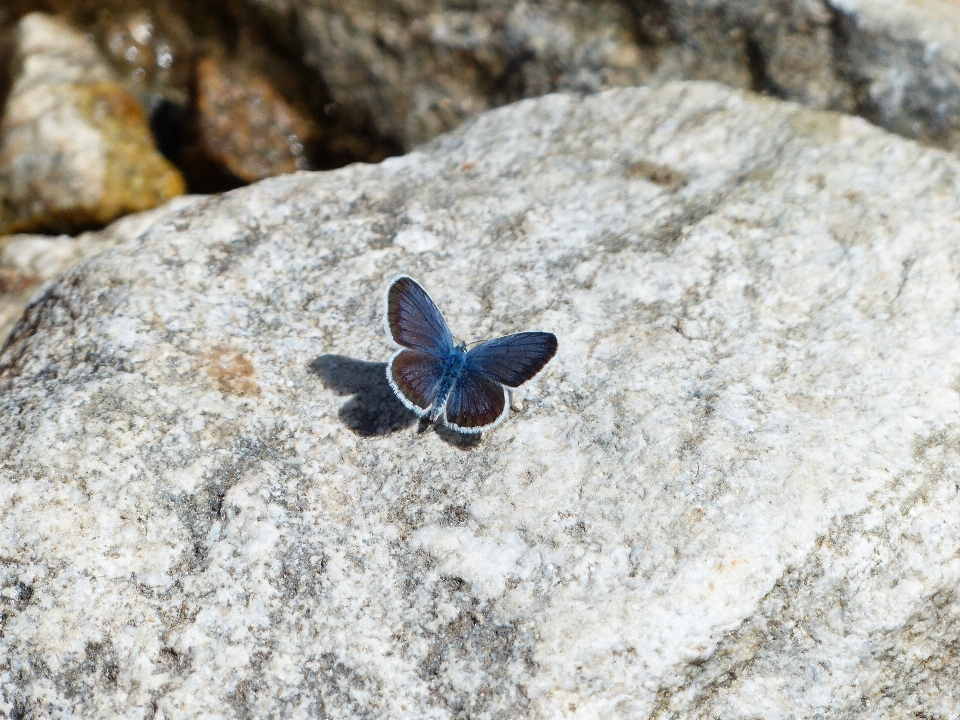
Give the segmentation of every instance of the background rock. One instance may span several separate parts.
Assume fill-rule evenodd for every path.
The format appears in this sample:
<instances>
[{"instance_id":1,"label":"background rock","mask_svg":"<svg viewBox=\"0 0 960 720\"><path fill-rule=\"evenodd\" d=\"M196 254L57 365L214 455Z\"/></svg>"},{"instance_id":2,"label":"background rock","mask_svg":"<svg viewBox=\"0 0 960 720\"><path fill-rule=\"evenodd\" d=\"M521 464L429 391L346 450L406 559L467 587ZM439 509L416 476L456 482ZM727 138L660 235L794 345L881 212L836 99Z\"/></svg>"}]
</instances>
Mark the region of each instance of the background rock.
<instances>
[{"instance_id":1,"label":"background rock","mask_svg":"<svg viewBox=\"0 0 960 720\"><path fill-rule=\"evenodd\" d=\"M817 107L858 114L894 132L955 151L960 145L960 8L950 1L829 0L616 0L519 3L496 0L484 3L442 0L368 0L346 3L323 0L217 0L200 4L186 0L13 0L0 9L0 60L3 64L3 28L32 7L52 10L96 38L124 86L148 109L158 146L181 168L193 192L221 190L267 173L287 172L290 147L268 143L286 161L264 164L255 152L242 163L235 147L251 145L220 140L212 144L222 158L209 164L195 121L211 107L195 94L197 61L211 57L260 80L255 94L289 115L308 116L313 130L294 120L315 142L304 142L296 131L305 154L293 153L293 164L324 170L358 161L373 162L410 149L492 107L558 90L585 92L686 79L713 80ZM236 103L217 132L225 137L250 135L251 120ZM237 167L227 173L215 172L227 158Z\"/></svg>"},{"instance_id":2,"label":"background rock","mask_svg":"<svg viewBox=\"0 0 960 720\"><path fill-rule=\"evenodd\" d=\"M318 130L304 112L290 104L265 77L238 63L232 63L210 56L199 61L196 68L195 135L193 144L181 152L181 165L188 167L197 187L209 191L219 190L221 185L235 187L276 175L309 169L308 146L317 141Z\"/></svg>"},{"instance_id":3,"label":"background rock","mask_svg":"<svg viewBox=\"0 0 960 720\"><path fill-rule=\"evenodd\" d=\"M631 33L632 15L627 6L616 2L527 4L502 1L464 4L430 0L407 3L376 0L346 4L320 0L300 3L267 2L267 16L294 23L303 52L304 63L317 71L337 104L336 111L358 123L372 124L378 133L409 149L483 111L508 102L561 89L590 92L617 85L637 85L649 81L653 68Z\"/></svg>"},{"instance_id":4,"label":"background rock","mask_svg":"<svg viewBox=\"0 0 960 720\"><path fill-rule=\"evenodd\" d=\"M323 81L301 63L301 52L290 34L263 22L259 12L232 0L197 3L190 0L14 0L0 7L0 66L4 66L5 30L31 10L46 10L95 41L111 66L112 74L148 111L155 140L164 155L179 166L193 192L210 190L210 167L196 164L197 108L195 88L197 63L204 58L217 57L225 67L240 71L267 92L272 105L285 104L287 113L307 115L317 135L304 142L306 164L313 169L326 169L360 161L375 162L398 152L397 146L378 137L368 125L352 125L337 112ZM249 120L234 107L231 117L239 134L249 130ZM243 182L234 176L216 190Z\"/></svg>"},{"instance_id":5,"label":"background rock","mask_svg":"<svg viewBox=\"0 0 960 720\"><path fill-rule=\"evenodd\" d=\"M165 216L141 236L71 270L28 310L0 357L0 704L14 716L557 717L956 716L960 575L958 241L960 234L960 161L841 115L816 112L703 83L575 96L554 95L500 109L408 156L325 174L281 176ZM561 351L541 375L517 395L524 409L479 442L418 428L383 380L382 289L396 272L410 272L428 287L460 336L470 340L536 327L558 333Z\"/></svg>"},{"instance_id":6,"label":"background rock","mask_svg":"<svg viewBox=\"0 0 960 720\"><path fill-rule=\"evenodd\" d=\"M175 168L156 151L143 108L113 77L92 42L54 19L38 13L26 16L19 22L14 59L14 79L0 125L0 233L40 230L71 230L104 224L124 214L149 209L185 191L184 181Z\"/></svg>"},{"instance_id":7,"label":"background rock","mask_svg":"<svg viewBox=\"0 0 960 720\"><path fill-rule=\"evenodd\" d=\"M373 125L381 135L409 149L491 106L556 90L593 91L615 86L658 84L675 79L710 79L822 108L855 112L893 131L944 147L960 149L960 9L954 3L931 0L908 3L878 0L670 0L522 3L370 0L347 4L318 0L247 0L279 33L300 43L305 64L313 67L343 114Z\"/></svg>"},{"instance_id":8,"label":"background rock","mask_svg":"<svg viewBox=\"0 0 960 720\"><path fill-rule=\"evenodd\" d=\"M750 75L752 88L814 107L855 112L892 131L943 147L960 149L960 8L955 3L932 0L906 3L888 0L790 0L786 2L755 2L751 0L669 0L641 5L641 23L654 18L667 27L671 42L662 43L662 68L677 67L672 73L688 77L712 77L736 85L737 69Z\"/></svg>"}]
</instances>

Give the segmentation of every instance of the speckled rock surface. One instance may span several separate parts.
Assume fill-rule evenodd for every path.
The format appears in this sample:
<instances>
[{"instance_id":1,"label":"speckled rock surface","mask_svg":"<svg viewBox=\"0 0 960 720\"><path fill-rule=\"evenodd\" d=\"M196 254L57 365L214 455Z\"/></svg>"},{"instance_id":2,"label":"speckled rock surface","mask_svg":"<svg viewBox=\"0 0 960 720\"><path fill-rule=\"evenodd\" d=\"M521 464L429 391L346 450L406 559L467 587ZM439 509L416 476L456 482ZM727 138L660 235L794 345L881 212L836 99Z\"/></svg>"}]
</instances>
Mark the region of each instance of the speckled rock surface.
<instances>
[{"instance_id":1,"label":"speckled rock surface","mask_svg":"<svg viewBox=\"0 0 960 720\"><path fill-rule=\"evenodd\" d=\"M615 86L654 85L677 79L715 80L736 87L760 90L813 107L852 111L898 133L944 147L960 150L960 7L948 0L668 0L516 3L502 0L481 3L444 0L367 0L345 4L324 0L248 0L290 45L299 42L305 62L313 68L339 104L337 112L364 119L381 134L409 149L490 107L556 90L591 92Z\"/></svg>"},{"instance_id":2,"label":"speckled rock surface","mask_svg":"<svg viewBox=\"0 0 960 720\"><path fill-rule=\"evenodd\" d=\"M47 283L56 279L66 270L82 260L96 255L125 241L134 239L165 214L179 210L197 200L199 196L178 196L162 207L126 216L100 231L85 232L76 237L20 234L0 238L0 346L32 298Z\"/></svg>"},{"instance_id":3,"label":"speckled rock surface","mask_svg":"<svg viewBox=\"0 0 960 720\"><path fill-rule=\"evenodd\" d=\"M275 178L165 216L141 237L71 269L18 324L0 358L0 709L14 716L150 717L667 718L957 716L960 579L960 323L960 162L845 116L819 113L706 84L683 84L578 97L558 94L493 111L418 152L380 164ZM382 332L382 289L397 272L411 273L435 296L457 335L471 341L522 329L552 330L561 338L558 356L517 397L518 412L478 443L424 428L391 396L382 372L392 349Z\"/></svg>"},{"instance_id":4,"label":"speckled rock surface","mask_svg":"<svg viewBox=\"0 0 960 720\"><path fill-rule=\"evenodd\" d=\"M0 233L25 232L42 230L67 231L103 225L124 214L147 210L185 192L185 183L177 170L155 149L147 118L139 102L115 80L92 40L57 20L38 12L24 17L17 26L13 63L13 82L0 123Z\"/></svg>"}]
</instances>

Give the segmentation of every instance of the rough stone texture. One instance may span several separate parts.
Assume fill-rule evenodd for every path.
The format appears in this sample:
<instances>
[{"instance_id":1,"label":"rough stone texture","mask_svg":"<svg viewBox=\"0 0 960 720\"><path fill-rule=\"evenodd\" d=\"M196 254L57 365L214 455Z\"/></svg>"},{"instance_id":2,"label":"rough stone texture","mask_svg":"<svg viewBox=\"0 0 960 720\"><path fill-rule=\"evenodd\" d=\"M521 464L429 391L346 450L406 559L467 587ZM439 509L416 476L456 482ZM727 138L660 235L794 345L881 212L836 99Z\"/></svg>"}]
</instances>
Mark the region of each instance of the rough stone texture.
<instances>
[{"instance_id":1,"label":"rough stone texture","mask_svg":"<svg viewBox=\"0 0 960 720\"><path fill-rule=\"evenodd\" d=\"M102 230L83 233L76 238L64 235L58 237L28 234L0 237L0 346L5 339L37 291L42 292L44 284L56 279L68 269L82 260L96 255L120 243L137 237L165 214L181 209L197 200L198 196L179 196L160 208L126 216Z\"/></svg>"},{"instance_id":2,"label":"rough stone texture","mask_svg":"<svg viewBox=\"0 0 960 720\"><path fill-rule=\"evenodd\" d=\"M500 0L480 3L444 0L366 0L347 4L330 0L246 0L286 38L298 38L306 63L313 66L344 112L409 149L491 106L560 89L591 92L613 86L662 83L674 79L710 79L737 87L761 90L814 107L856 112L896 132L944 147L960 148L960 10L955 3L932 0L905 3L898 0L659 0L517 3Z\"/></svg>"},{"instance_id":3,"label":"rough stone texture","mask_svg":"<svg viewBox=\"0 0 960 720\"><path fill-rule=\"evenodd\" d=\"M45 230L63 231L105 224L123 214L150 209L185 191L185 185L177 170L156 151L146 116L139 102L115 81L92 41L48 16L36 12L23 18L18 25L13 70L14 79L0 124L0 233Z\"/></svg>"},{"instance_id":4,"label":"rough stone texture","mask_svg":"<svg viewBox=\"0 0 960 720\"><path fill-rule=\"evenodd\" d=\"M278 177L165 216L139 238L73 268L26 312L0 358L0 708L12 716L526 718L956 717L960 710L960 489L960 293L960 161L846 116L817 112L707 84L682 84L589 96L553 95L491 112L418 152L374 166ZM466 340L538 327L559 334L559 355L516 399L521 410L479 442L421 428L389 392L383 373L391 348L382 331L382 289L398 271L421 280Z\"/></svg>"}]
</instances>

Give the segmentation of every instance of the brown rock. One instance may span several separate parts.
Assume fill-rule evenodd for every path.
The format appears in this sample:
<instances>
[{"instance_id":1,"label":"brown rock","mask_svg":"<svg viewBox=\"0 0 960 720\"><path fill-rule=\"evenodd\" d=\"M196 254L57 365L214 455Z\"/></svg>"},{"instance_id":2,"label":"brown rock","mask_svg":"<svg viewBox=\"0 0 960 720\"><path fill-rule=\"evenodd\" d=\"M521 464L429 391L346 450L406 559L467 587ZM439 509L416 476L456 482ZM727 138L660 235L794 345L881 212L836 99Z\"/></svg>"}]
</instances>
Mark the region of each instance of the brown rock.
<instances>
[{"instance_id":1,"label":"brown rock","mask_svg":"<svg viewBox=\"0 0 960 720\"><path fill-rule=\"evenodd\" d=\"M242 182L252 182L271 176L308 169L306 146L317 132L308 117L292 106L267 79L238 63L229 62L207 56L198 63L196 85L196 147L191 151L221 170Z\"/></svg>"},{"instance_id":2,"label":"brown rock","mask_svg":"<svg viewBox=\"0 0 960 720\"><path fill-rule=\"evenodd\" d=\"M124 214L150 209L185 191L185 184L178 171L157 152L143 108L114 78L92 41L60 22L37 12L22 18L17 28L14 56L14 79L0 127L0 233L48 230L69 231L85 227L103 225Z\"/></svg>"}]
</instances>

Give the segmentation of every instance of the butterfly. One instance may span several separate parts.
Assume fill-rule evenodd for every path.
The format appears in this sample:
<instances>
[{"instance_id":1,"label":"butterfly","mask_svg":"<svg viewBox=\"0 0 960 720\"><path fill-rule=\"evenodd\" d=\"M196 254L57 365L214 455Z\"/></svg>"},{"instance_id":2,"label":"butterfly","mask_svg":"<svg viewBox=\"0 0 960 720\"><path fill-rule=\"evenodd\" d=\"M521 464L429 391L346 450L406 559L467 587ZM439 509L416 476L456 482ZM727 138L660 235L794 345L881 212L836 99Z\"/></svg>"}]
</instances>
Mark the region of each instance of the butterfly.
<instances>
[{"instance_id":1,"label":"butterfly","mask_svg":"<svg viewBox=\"0 0 960 720\"><path fill-rule=\"evenodd\" d=\"M544 332L524 332L486 341L469 350L464 343L457 344L441 312L425 290L410 277L400 276L391 283L387 291L385 323L388 336L400 348L389 361L386 371L388 381L401 402L418 415L434 422L441 419L449 426L462 433L478 433L496 426L504 420L509 411L508 388L516 388L532 378L554 357L558 347L556 335Z\"/></svg>"}]
</instances>

